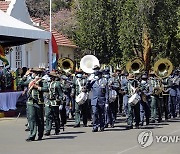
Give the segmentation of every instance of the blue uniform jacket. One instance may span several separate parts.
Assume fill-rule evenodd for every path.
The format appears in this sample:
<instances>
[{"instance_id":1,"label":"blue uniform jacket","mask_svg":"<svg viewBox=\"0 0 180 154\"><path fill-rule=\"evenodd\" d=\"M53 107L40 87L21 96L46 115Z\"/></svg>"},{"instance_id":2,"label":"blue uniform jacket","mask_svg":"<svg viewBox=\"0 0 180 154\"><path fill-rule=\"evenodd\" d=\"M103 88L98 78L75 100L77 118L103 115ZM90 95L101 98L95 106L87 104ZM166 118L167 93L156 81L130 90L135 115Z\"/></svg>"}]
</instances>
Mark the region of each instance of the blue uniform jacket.
<instances>
[{"instance_id":1,"label":"blue uniform jacket","mask_svg":"<svg viewBox=\"0 0 180 154\"><path fill-rule=\"evenodd\" d=\"M88 89L92 91L91 104L91 105L95 105L96 106L97 104L101 105L108 104L108 84L107 79L103 78L100 78L100 79L92 81L93 82L88 83Z\"/></svg>"}]
</instances>

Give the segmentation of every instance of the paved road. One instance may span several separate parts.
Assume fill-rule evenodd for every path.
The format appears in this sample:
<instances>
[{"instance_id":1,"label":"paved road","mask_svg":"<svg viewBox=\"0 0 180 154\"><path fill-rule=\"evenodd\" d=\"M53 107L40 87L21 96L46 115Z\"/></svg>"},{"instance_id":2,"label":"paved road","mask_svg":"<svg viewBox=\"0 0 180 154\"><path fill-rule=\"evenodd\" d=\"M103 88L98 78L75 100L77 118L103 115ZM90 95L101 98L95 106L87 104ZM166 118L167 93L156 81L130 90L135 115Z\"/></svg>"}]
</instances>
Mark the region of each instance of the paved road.
<instances>
[{"instance_id":1,"label":"paved road","mask_svg":"<svg viewBox=\"0 0 180 154\"><path fill-rule=\"evenodd\" d=\"M46 137L41 141L27 142L24 140L28 137L28 132L24 132L26 120L25 118L19 118L17 121L16 118L0 118L0 154L131 154L180 154L180 141L176 142L178 143L157 143L154 136L161 135L167 135L162 139L165 142L168 136L172 135L180 137L180 118L174 119L168 122L164 122L151 125L142 129L138 129L128 130L125 129L126 124L123 119L124 118L119 117L117 123L115 124L115 128L108 128L103 132L91 133L92 128L88 127L72 128L73 122L69 121L63 133L61 130L61 134L57 136L53 135ZM137 140L138 135L143 131L153 131L154 141L150 146L145 148L141 148ZM51 132L54 133L54 131Z\"/></svg>"}]
</instances>

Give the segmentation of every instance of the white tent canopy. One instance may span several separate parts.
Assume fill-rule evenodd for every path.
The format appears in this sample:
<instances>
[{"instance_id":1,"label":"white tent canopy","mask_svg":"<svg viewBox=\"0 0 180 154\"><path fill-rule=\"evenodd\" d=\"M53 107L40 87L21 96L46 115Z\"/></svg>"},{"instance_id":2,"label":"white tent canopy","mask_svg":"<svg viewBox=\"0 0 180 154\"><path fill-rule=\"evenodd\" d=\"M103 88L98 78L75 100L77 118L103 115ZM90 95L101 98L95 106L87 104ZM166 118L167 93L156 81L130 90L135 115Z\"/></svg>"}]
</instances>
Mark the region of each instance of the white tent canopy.
<instances>
[{"instance_id":1,"label":"white tent canopy","mask_svg":"<svg viewBox=\"0 0 180 154\"><path fill-rule=\"evenodd\" d=\"M2 11L0 9L0 44L4 46L13 46L28 43L38 39L50 39L51 37L51 36L50 32L45 31L27 24L12 17L8 15Z\"/></svg>"}]
</instances>

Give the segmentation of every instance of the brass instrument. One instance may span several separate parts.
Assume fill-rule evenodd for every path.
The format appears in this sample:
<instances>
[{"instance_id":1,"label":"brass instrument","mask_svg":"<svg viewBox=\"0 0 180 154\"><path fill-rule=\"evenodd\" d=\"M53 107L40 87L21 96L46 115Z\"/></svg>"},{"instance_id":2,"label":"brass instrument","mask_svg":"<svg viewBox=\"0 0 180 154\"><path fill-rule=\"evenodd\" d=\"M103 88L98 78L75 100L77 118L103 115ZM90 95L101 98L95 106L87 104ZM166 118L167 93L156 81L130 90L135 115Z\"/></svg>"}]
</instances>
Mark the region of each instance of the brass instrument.
<instances>
[{"instance_id":1,"label":"brass instrument","mask_svg":"<svg viewBox=\"0 0 180 154\"><path fill-rule=\"evenodd\" d=\"M58 61L58 69L61 70L62 70L67 73L68 72L75 70L74 69L74 62L69 58L59 58Z\"/></svg>"},{"instance_id":2,"label":"brass instrument","mask_svg":"<svg viewBox=\"0 0 180 154\"><path fill-rule=\"evenodd\" d=\"M159 96L162 92L162 87L158 86L156 86L153 90L153 94L157 96Z\"/></svg>"},{"instance_id":3,"label":"brass instrument","mask_svg":"<svg viewBox=\"0 0 180 154\"><path fill-rule=\"evenodd\" d=\"M143 60L142 60L139 58L135 58L131 60L126 64L126 69L128 72L129 73L137 74L142 73L145 68L145 66Z\"/></svg>"},{"instance_id":4,"label":"brass instrument","mask_svg":"<svg viewBox=\"0 0 180 154\"><path fill-rule=\"evenodd\" d=\"M29 96L32 90L33 90L34 86L39 84L39 82L43 79L41 78L36 78L30 82L28 86L28 90L27 93Z\"/></svg>"},{"instance_id":5,"label":"brass instrument","mask_svg":"<svg viewBox=\"0 0 180 154\"><path fill-rule=\"evenodd\" d=\"M166 78L167 77L172 73L173 69L173 65L172 64L168 59L164 58L165 59L159 59L154 65L154 71L156 76L160 78Z\"/></svg>"},{"instance_id":6,"label":"brass instrument","mask_svg":"<svg viewBox=\"0 0 180 154\"><path fill-rule=\"evenodd\" d=\"M80 68L86 73L92 73L95 71L93 69L95 65L100 66L99 61L95 56L91 55L87 55L83 57L80 62Z\"/></svg>"}]
</instances>

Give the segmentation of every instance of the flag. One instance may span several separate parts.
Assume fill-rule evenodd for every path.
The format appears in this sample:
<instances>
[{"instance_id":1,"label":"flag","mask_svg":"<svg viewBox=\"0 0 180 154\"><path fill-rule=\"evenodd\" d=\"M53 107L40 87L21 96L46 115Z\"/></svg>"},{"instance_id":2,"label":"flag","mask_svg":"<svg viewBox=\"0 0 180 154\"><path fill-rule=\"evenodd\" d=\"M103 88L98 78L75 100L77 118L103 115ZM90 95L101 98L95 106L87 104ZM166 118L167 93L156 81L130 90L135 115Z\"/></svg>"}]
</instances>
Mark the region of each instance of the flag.
<instances>
[{"instance_id":1,"label":"flag","mask_svg":"<svg viewBox=\"0 0 180 154\"><path fill-rule=\"evenodd\" d=\"M9 63L6 57L5 56L5 52L4 48L0 45L0 60L4 61L2 62L5 63L5 66L9 65Z\"/></svg>"},{"instance_id":2,"label":"flag","mask_svg":"<svg viewBox=\"0 0 180 154\"><path fill-rule=\"evenodd\" d=\"M57 43L53 34L52 35L52 40L51 38L52 42L52 51L53 55L52 62L52 68L55 69L56 69L57 65L57 61L59 57L58 52L58 47Z\"/></svg>"}]
</instances>

